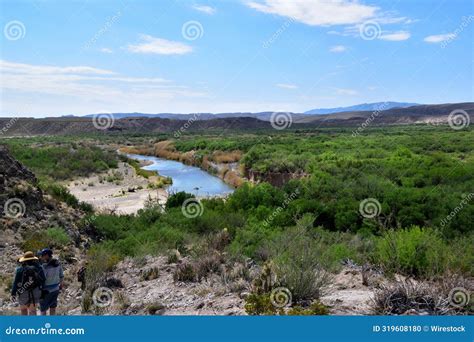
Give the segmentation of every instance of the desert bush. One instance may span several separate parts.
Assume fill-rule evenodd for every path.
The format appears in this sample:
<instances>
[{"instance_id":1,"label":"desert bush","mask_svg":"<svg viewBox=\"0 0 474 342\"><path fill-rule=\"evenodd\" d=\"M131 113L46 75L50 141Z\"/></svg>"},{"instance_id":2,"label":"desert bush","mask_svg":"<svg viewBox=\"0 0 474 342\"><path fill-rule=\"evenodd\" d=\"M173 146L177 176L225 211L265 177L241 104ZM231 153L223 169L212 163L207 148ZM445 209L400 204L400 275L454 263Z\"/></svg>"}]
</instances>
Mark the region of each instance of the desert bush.
<instances>
[{"instance_id":1,"label":"desert bush","mask_svg":"<svg viewBox=\"0 0 474 342\"><path fill-rule=\"evenodd\" d=\"M473 251L474 241L474 233L471 233L464 236L460 236L456 238L451 238L447 244L449 245L449 272L465 275L469 277L474 277L474 255Z\"/></svg>"},{"instance_id":2,"label":"desert bush","mask_svg":"<svg viewBox=\"0 0 474 342\"><path fill-rule=\"evenodd\" d=\"M147 311L149 315L159 315L163 314L166 309L166 306L160 303L154 303L152 304L151 304L146 307L146 311Z\"/></svg>"},{"instance_id":3,"label":"desert bush","mask_svg":"<svg viewBox=\"0 0 474 342\"><path fill-rule=\"evenodd\" d=\"M284 314L284 308L279 308L273 305L271 301L270 294L268 293L259 294L255 293L252 293L246 298L244 308L248 315L280 315Z\"/></svg>"},{"instance_id":4,"label":"desert bush","mask_svg":"<svg viewBox=\"0 0 474 342\"><path fill-rule=\"evenodd\" d=\"M180 258L180 252L176 249L169 251L167 257L167 263L170 264L174 264L179 262Z\"/></svg>"},{"instance_id":5,"label":"desert bush","mask_svg":"<svg viewBox=\"0 0 474 342\"><path fill-rule=\"evenodd\" d=\"M306 301L316 299L323 295L324 291L331 279L330 275L326 270L324 262L321 258L323 247L309 235L305 227L296 226L287 231L275 241L273 252L274 271L279 285L287 288L291 291L294 302Z\"/></svg>"},{"instance_id":6,"label":"desert bush","mask_svg":"<svg viewBox=\"0 0 474 342\"><path fill-rule=\"evenodd\" d=\"M188 262L182 262L184 263L178 265L173 275L173 277L174 281L191 282L192 282L196 280L196 273L194 268L192 264Z\"/></svg>"},{"instance_id":7,"label":"desert bush","mask_svg":"<svg viewBox=\"0 0 474 342\"><path fill-rule=\"evenodd\" d=\"M178 192L168 197L166 204L166 208L167 210L171 208L180 207L182 206L185 200L192 198L194 198L194 196L185 192Z\"/></svg>"},{"instance_id":8,"label":"desert bush","mask_svg":"<svg viewBox=\"0 0 474 342\"><path fill-rule=\"evenodd\" d=\"M306 307L296 306L289 309L286 314L289 315L303 316L324 315L328 315L329 311L327 307L319 301L315 301L308 307Z\"/></svg>"},{"instance_id":9,"label":"desert bush","mask_svg":"<svg viewBox=\"0 0 474 342\"><path fill-rule=\"evenodd\" d=\"M416 282L412 280L400 280L388 285L383 285L380 289L376 290L373 302L373 310L375 314L386 315L416 314L423 313L431 315L446 315L465 314L474 311L474 306L467 301L469 297L469 287L465 288L457 285L466 285L465 283L457 281L453 283L448 287L439 283L426 283ZM453 289L461 289L465 292L466 304L461 306L453 305Z\"/></svg>"},{"instance_id":10,"label":"desert bush","mask_svg":"<svg viewBox=\"0 0 474 342\"><path fill-rule=\"evenodd\" d=\"M119 309L123 311L130 307L131 303L130 299L126 294L124 291L117 291L115 294L115 300L118 305Z\"/></svg>"},{"instance_id":11,"label":"desert bush","mask_svg":"<svg viewBox=\"0 0 474 342\"><path fill-rule=\"evenodd\" d=\"M141 275L141 279L144 281L147 281L157 279L159 276L159 269L155 267L144 269Z\"/></svg>"},{"instance_id":12,"label":"desert bush","mask_svg":"<svg viewBox=\"0 0 474 342\"><path fill-rule=\"evenodd\" d=\"M71 239L63 229L58 227L52 227L42 231L38 231L34 232L27 236L22 245L22 250L37 251L47 247L55 249L56 248L63 248L71 242Z\"/></svg>"},{"instance_id":13,"label":"desert bush","mask_svg":"<svg viewBox=\"0 0 474 342\"><path fill-rule=\"evenodd\" d=\"M314 301L307 307L298 306L286 307L280 307L276 306L272 303L271 296L269 293L260 294L252 293L246 298L244 308L248 315L287 315L298 316L321 315L328 315L329 311L326 306L318 301Z\"/></svg>"},{"instance_id":14,"label":"desert bush","mask_svg":"<svg viewBox=\"0 0 474 342\"><path fill-rule=\"evenodd\" d=\"M222 263L224 262L223 256L219 253L215 251L210 251L209 254L202 256L194 261L194 267L197 279L200 280L204 278L207 278L208 274L218 272Z\"/></svg>"},{"instance_id":15,"label":"desert bush","mask_svg":"<svg viewBox=\"0 0 474 342\"><path fill-rule=\"evenodd\" d=\"M437 299L433 289L425 285L411 281L398 281L394 285L382 286L381 289L375 291L374 304L374 312L377 314L387 315L388 314L403 314L409 310L412 309L419 311L425 311L428 313L433 314L435 311L437 303Z\"/></svg>"},{"instance_id":16,"label":"desert bush","mask_svg":"<svg viewBox=\"0 0 474 342\"><path fill-rule=\"evenodd\" d=\"M46 237L49 242L50 246L51 247L63 247L71 241L71 239L64 230L64 229L57 227L52 227L46 230Z\"/></svg>"},{"instance_id":17,"label":"desert bush","mask_svg":"<svg viewBox=\"0 0 474 342\"><path fill-rule=\"evenodd\" d=\"M442 274L447 271L449 250L449 247L435 231L414 226L407 229L393 230L387 231L376 243L374 263L380 263L388 274L398 273L424 277L428 277Z\"/></svg>"},{"instance_id":18,"label":"desert bush","mask_svg":"<svg viewBox=\"0 0 474 342\"><path fill-rule=\"evenodd\" d=\"M87 256L86 272L85 275L86 288L93 290L103 282L107 277L108 273L112 271L116 265L120 261L120 257L110 252L103 248L96 247L89 250Z\"/></svg>"}]
</instances>

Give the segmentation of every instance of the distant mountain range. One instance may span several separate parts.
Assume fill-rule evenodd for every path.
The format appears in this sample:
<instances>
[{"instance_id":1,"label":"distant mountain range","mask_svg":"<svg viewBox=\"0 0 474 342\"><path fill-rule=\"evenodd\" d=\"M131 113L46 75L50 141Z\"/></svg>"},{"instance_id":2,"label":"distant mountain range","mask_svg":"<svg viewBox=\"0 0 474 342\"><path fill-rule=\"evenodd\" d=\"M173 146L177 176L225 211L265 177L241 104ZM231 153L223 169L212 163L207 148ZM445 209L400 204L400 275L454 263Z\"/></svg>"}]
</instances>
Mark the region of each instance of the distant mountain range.
<instances>
[{"instance_id":1,"label":"distant mountain range","mask_svg":"<svg viewBox=\"0 0 474 342\"><path fill-rule=\"evenodd\" d=\"M405 108L418 105L420 105L416 103L394 102L386 102L366 103L350 106L344 107L328 108L324 108L314 109L304 112L304 114L329 114L343 112L368 111L379 111L386 110L394 108Z\"/></svg>"},{"instance_id":2,"label":"distant mountain range","mask_svg":"<svg viewBox=\"0 0 474 342\"><path fill-rule=\"evenodd\" d=\"M172 114L172 119L158 117L154 115L150 117L130 117L125 113L125 118L112 120L106 117L104 130L96 127L98 123L90 117L69 117L37 119L31 118L19 118L12 123L11 118L0 118L0 127L9 127L1 136L63 135L92 133L97 134L152 133L180 133L185 127L187 132L202 132L217 131L221 133L236 130L253 131L270 130L274 128L269 119L273 113L269 112L261 113L243 113L213 114L201 114L202 118L195 118L191 121L185 121L191 119L195 114ZM289 121L291 129L311 129L321 127L365 127L368 123L372 126L421 124L430 125L447 125L450 113L457 112L460 120L467 123L474 122L474 102L468 103L454 103L431 105L420 105L407 108L394 108L381 111L349 111L337 113L316 115L302 114L285 114ZM228 115L230 117L218 117ZM242 114L246 117L238 117Z\"/></svg>"},{"instance_id":3,"label":"distant mountain range","mask_svg":"<svg viewBox=\"0 0 474 342\"><path fill-rule=\"evenodd\" d=\"M269 120L273 112L262 112L258 113L242 112L236 112L234 113L192 113L188 114L168 113L159 113L155 114L141 113L114 113L110 114L116 119L133 118L156 118L178 120L194 120L192 121L201 120L224 119L229 118L239 118L248 117L255 118L263 120ZM101 113L95 114L89 114L81 117L93 117Z\"/></svg>"},{"instance_id":4,"label":"distant mountain range","mask_svg":"<svg viewBox=\"0 0 474 342\"><path fill-rule=\"evenodd\" d=\"M270 121L271 116L275 112L268 111L255 113L247 112L215 113L192 113L188 114L168 113L158 113L154 114L146 113L111 113L114 119L135 118L159 118L164 119L193 120L205 120L220 119L235 118L250 117L266 121ZM329 114L343 112L375 111L376 110L380 111L395 108L403 108L418 105L414 103L392 102L378 102L376 103L365 103L347 107L343 107L319 109L315 109L302 113L288 113L295 115ZM73 118L79 116L71 115L65 115L64 118ZM89 114L80 117L93 117L98 114Z\"/></svg>"}]
</instances>

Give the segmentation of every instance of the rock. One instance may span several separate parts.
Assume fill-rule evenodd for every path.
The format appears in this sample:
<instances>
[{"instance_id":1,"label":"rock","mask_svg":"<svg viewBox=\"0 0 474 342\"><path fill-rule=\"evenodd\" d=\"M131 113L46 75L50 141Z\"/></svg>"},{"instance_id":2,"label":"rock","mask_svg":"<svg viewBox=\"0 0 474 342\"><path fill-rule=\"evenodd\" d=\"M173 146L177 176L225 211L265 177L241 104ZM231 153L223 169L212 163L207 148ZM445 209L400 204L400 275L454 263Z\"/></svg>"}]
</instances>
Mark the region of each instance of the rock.
<instances>
[{"instance_id":1,"label":"rock","mask_svg":"<svg viewBox=\"0 0 474 342\"><path fill-rule=\"evenodd\" d=\"M239 296L241 299L246 299L250 294L251 293L244 291L246 292L241 292Z\"/></svg>"}]
</instances>

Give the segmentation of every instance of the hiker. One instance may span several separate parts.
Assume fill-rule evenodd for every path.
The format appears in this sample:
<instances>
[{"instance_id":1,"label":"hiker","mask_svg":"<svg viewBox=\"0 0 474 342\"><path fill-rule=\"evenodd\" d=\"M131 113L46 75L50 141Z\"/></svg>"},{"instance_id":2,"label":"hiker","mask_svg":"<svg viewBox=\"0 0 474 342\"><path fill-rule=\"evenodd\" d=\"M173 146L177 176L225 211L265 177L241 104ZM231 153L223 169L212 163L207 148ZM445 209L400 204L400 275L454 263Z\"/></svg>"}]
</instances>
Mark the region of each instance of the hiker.
<instances>
[{"instance_id":1,"label":"hiker","mask_svg":"<svg viewBox=\"0 0 474 342\"><path fill-rule=\"evenodd\" d=\"M40 300L42 287L44 283L45 277L43 269L40 264L38 259L33 252L29 251L17 260L21 265L16 270L11 293L13 299L17 298L20 306L21 315L36 315L36 304L38 304Z\"/></svg>"},{"instance_id":2,"label":"hiker","mask_svg":"<svg viewBox=\"0 0 474 342\"><path fill-rule=\"evenodd\" d=\"M58 296L61 289L64 276L62 267L59 261L53 257L53 250L46 248L40 252L40 256L45 276L45 282L42 291L42 298L40 302L41 315L47 315L48 309L50 314L51 315L55 315L58 302Z\"/></svg>"}]
</instances>

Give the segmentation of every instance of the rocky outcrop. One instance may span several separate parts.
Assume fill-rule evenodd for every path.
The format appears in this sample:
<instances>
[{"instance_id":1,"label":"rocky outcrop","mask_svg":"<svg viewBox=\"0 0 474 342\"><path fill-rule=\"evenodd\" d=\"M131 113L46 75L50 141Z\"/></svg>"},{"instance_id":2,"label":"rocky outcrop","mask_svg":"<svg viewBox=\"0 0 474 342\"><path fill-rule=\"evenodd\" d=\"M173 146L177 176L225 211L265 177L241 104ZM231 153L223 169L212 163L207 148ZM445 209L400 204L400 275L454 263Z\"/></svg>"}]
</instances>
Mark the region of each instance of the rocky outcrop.
<instances>
[{"instance_id":1,"label":"rocky outcrop","mask_svg":"<svg viewBox=\"0 0 474 342\"><path fill-rule=\"evenodd\" d=\"M6 147L0 145L0 207L2 210L1 216L4 218L25 217L29 217L33 216L44 208L43 193L37 186L37 180L34 174L11 156Z\"/></svg>"}]
</instances>

